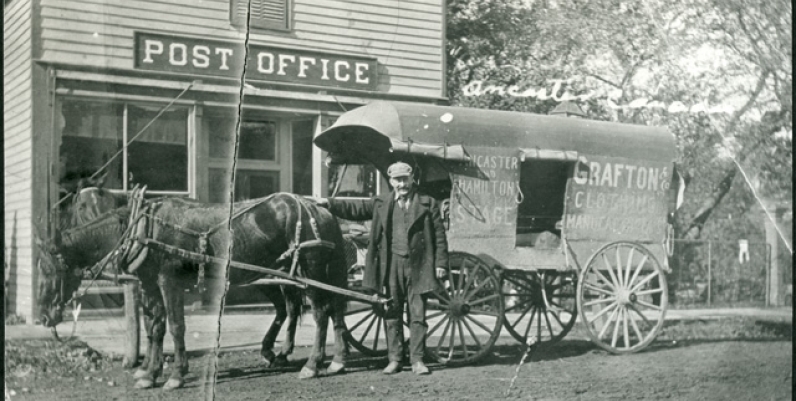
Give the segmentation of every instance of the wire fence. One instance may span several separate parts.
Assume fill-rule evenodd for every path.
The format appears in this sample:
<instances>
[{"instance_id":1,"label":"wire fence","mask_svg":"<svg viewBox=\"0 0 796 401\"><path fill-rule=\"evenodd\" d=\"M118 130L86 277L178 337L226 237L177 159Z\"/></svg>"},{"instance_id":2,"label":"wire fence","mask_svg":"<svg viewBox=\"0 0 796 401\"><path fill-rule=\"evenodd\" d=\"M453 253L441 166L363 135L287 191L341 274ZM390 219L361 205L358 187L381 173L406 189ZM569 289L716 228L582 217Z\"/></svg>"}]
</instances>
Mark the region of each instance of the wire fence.
<instances>
[{"instance_id":1,"label":"wire fence","mask_svg":"<svg viewBox=\"0 0 796 401\"><path fill-rule=\"evenodd\" d=\"M670 294L675 305L684 306L768 306L771 278L771 245L763 242L757 243L742 241L719 241L701 240L697 241L675 240L675 257L678 263L669 278ZM780 271L790 268L782 265Z\"/></svg>"}]
</instances>

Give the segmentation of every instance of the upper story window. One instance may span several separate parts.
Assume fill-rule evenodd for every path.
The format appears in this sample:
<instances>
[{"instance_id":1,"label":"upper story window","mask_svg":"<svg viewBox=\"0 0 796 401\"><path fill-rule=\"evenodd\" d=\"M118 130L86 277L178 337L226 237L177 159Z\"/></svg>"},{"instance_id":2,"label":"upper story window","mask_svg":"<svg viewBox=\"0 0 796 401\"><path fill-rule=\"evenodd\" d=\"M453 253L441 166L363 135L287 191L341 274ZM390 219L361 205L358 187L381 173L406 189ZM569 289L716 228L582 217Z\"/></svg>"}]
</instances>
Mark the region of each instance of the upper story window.
<instances>
[{"instance_id":1,"label":"upper story window","mask_svg":"<svg viewBox=\"0 0 796 401\"><path fill-rule=\"evenodd\" d=\"M246 26L246 19L249 8L251 9L251 14L249 24L250 28L255 28L281 30L290 30L290 0L230 0L230 19L232 24L236 26Z\"/></svg>"}]
</instances>

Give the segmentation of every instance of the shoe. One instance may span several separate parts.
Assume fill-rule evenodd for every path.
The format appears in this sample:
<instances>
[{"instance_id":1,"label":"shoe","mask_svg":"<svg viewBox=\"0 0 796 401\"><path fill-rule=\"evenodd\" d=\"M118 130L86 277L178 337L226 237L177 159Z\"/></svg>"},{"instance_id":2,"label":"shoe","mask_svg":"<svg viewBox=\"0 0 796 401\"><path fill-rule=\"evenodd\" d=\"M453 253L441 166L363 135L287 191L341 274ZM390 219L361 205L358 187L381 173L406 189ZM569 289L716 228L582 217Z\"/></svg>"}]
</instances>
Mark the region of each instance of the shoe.
<instances>
[{"instance_id":1,"label":"shoe","mask_svg":"<svg viewBox=\"0 0 796 401\"><path fill-rule=\"evenodd\" d=\"M383 373L389 375L397 373L401 371L403 366L402 367L401 363L395 361L391 361L383 371Z\"/></svg>"},{"instance_id":2,"label":"shoe","mask_svg":"<svg viewBox=\"0 0 796 401\"><path fill-rule=\"evenodd\" d=\"M412 370L414 374L419 375L428 375L430 374L430 370L422 363L424 362L416 362L412 364Z\"/></svg>"}]
</instances>

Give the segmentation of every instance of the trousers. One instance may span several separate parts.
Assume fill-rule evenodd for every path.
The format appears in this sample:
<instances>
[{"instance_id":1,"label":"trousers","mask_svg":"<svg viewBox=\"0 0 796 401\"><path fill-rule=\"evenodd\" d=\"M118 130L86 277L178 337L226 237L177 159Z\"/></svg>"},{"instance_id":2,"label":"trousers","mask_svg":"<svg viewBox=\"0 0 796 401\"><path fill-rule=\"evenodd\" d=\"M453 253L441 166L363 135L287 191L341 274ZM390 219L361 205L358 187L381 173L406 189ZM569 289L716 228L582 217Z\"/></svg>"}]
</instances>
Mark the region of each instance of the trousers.
<instances>
[{"instance_id":1,"label":"trousers","mask_svg":"<svg viewBox=\"0 0 796 401\"><path fill-rule=\"evenodd\" d=\"M411 276L411 267L408 257L392 254L390 270L390 295L393 299L393 305L385 311L385 320L388 357L391 362L402 362L405 349L405 343L402 316L406 305L407 319L410 329L410 345L409 354L411 363L422 362L425 349L425 341L428 327L426 321L426 296L422 294L415 294L412 289Z\"/></svg>"}]
</instances>

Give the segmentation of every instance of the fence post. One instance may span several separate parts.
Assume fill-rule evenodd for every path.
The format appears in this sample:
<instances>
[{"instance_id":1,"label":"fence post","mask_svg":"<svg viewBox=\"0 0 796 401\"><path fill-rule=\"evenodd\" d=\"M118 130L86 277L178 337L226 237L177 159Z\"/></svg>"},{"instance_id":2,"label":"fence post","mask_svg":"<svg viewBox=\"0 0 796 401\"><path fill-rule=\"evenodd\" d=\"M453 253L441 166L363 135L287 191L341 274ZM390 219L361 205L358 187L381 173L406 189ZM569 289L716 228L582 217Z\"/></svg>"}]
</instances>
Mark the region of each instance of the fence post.
<instances>
[{"instance_id":1,"label":"fence post","mask_svg":"<svg viewBox=\"0 0 796 401\"><path fill-rule=\"evenodd\" d=\"M707 303L710 308L711 305L712 280L712 241L708 240L708 288Z\"/></svg>"},{"instance_id":2,"label":"fence post","mask_svg":"<svg viewBox=\"0 0 796 401\"><path fill-rule=\"evenodd\" d=\"M138 364L140 341L140 325L139 308L140 299L139 282L136 280L130 280L123 283L124 291L124 307L126 327L126 338L125 353L123 361L123 367L130 369Z\"/></svg>"}]
</instances>

